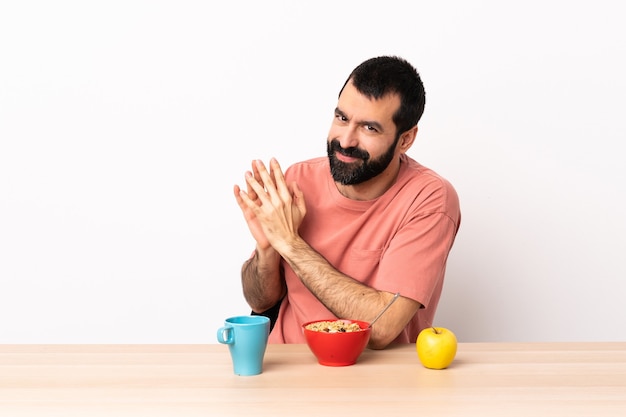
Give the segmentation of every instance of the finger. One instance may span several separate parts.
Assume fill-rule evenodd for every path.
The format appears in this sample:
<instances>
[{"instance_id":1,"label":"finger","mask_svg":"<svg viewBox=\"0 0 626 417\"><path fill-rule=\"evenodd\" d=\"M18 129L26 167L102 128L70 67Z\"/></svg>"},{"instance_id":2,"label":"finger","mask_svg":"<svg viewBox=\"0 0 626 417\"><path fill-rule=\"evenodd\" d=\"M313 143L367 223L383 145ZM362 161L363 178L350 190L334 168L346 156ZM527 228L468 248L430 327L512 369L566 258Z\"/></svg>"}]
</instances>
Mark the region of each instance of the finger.
<instances>
[{"instance_id":1,"label":"finger","mask_svg":"<svg viewBox=\"0 0 626 417\"><path fill-rule=\"evenodd\" d=\"M270 161L270 168L273 175L273 180L278 193L283 201L288 201L291 199L292 195L287 186L282 170L278 161L274 157Z\"/></svg>"},{"instance_id":2,"label":"finger","mask_svg":"<svg viewBox=\"0 0 626 417\"><path fill-rule=\"evenodd\" d=\"M247 192L248 195L251 200L257 200L258 196L255 190L253 189L248 181L248 177L251 176L255 175L250 172L248 170L245 174L245 177Z\"/></svg>"},{"instance_id":3,"label":"finger","mask_svg":"<svg viewBox=\"0 0 626 417\"><path fill-rule=\"evenodd\" d=\"M259 206L263 204L271 204L271 196L268 196L268 192L266 190L254 177L252 173L248 172L246 175L246 181L250 190L255 193L257 202L255 205ZM260 169L260 175L263 177L268 175L264 169Z\"/></svg>"},{"instance_id":4,"label":"finger","mask_svg":"<svg viewBox=\"0 0 626 417\"><path fill-rule=\"evenodd\" d=\"M238 205L243 213L247 221L251 216L250 204L247 202L251 202L251 201L247 193L242 190L238 185L235 185L233 189L234 194Z\"/></svg>"},{"instance_id":5,"label":"finger","mask_svg":"<svg viewBox=\"0 0 626 417\"><path fill-rule=\"evenodd\" d=\"M250 200L249 194L244 191L237 185L235 185L233 189L234 194L237 202L240 207L240 208L245 209L247 208L247 204L245 203L244 198L246 198Z\"/></svg>"},{"instance_id":6,"label":"finger","mask_svg":"<svg viewBox=\"0 0 626 417\"><path fill-rule=\"evenodd\" d=\"M276 185L274 181L271 177L270 174L265 166L262 161L258 160L257 162L257 166L259 174L263 183L265 192L266 192L270 199L275 201L280 198L279 194L276 188Z\"/></svg>"},{"instance_id":7,"label":"finger","mask_svg":"<svg viewBox=\"0 0 626 417\"><path fill-rule=\"evenodd\" d=\"M259 160L254 160L252 163L252 172L254 177L256 181L260 183L260 185L264 187L264 183L263 183L259 170L259 164L264 167L263 163Z\"/></svg>"},{"instance_id":8,"label":"finger","mask_svg":"<svg viewBox=\"0 0 626 417\"><path fill-rule=\"evenodd\" d=\"M239 188L237 196L237 201L246 218L256 216L257 212L261 203L257 202L259 199L252 200L248 193L238 187Z\"/></svg>"},{"instance_id":9,"label":"finger","mask_svg":"<svg viewBox=\"0 0 626 417\"><path fill-rule=\"evenodd\" d=\"M292 182L292 194L294 195L294 199L296 206L298 209L302 214L302 216L304 216L306 212L306 205L304 197L304 193L302 191L298 186L296 182Z\"/></svg>"},{"instance_id":10,"label":"finger","mask_svg":"<svg viewBox=\"0 0 626 417\"><path fill-rule=\"evenodd\" d=\"M240 192L241 190L239 186L238 185L234 185L233 190L236 200L238 200L242 197L240 197Z\"/></svg>"},{"instance_id":11,"label":"finger","mask_svg":"<svg viewBox=\"0 0 626 417\"><path fill-rule=\"evenodd\" d=\"M251 167L252 171L251 173L253 177L260 185L263 189L265 187L260 175L259 172L257 165L257 160L253 160L251 163ZM249 184L247 184L247 191L250 196L253 200L257 200L257 194L252 187L251 188Z\"/></svg>"}]
</instances>

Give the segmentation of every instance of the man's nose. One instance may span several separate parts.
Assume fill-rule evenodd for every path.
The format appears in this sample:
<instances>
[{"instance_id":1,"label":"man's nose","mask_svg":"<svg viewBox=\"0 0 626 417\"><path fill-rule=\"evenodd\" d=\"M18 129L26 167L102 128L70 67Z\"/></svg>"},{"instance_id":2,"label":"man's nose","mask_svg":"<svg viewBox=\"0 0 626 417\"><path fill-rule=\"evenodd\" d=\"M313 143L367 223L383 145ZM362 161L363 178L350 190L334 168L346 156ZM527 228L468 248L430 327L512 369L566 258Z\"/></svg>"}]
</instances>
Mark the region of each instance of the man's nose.
<instances>
[{"instance_id":1,"label":"man's nose","mask_svg":"<svg viewBox=\"0 0 626 417\"><path fill-rule=\"evenodd\" d=\"M351 126L345 126L337 137L341 147L345 149L348 148L357 147L358 143L358 139L356 129Z\"/></svg>"}]
</instances>

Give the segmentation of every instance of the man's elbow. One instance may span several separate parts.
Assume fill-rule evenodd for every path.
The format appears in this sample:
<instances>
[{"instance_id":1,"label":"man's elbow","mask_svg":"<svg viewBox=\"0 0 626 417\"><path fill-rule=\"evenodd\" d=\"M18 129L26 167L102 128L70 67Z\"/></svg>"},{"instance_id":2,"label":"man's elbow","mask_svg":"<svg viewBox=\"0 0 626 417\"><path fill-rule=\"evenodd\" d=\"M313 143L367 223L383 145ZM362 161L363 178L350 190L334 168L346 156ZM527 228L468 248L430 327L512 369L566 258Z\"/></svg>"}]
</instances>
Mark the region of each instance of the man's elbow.
<instances>
[{"instance_id":1,"label":"man's elbow","mask_svg":"<svg viewBox=\"0 0 626 417\"><path fill-rule=\"evenodd\" d=\"M370 339L368 343L368 348L375 350L381 350L387 347L396 339L397 335L391 334L375 334L372 332Z\"/></svg>"}]
</instances>

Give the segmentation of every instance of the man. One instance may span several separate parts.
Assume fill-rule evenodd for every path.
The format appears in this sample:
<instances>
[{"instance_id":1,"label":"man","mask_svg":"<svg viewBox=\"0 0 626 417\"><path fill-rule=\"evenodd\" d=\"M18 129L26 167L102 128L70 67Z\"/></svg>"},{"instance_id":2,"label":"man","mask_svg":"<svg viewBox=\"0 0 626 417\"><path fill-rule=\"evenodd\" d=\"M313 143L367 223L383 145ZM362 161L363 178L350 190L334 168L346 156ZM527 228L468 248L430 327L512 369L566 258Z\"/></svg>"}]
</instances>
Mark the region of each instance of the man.
<instances>
[{"instance_id":1,"label":"man","mask_svg":"<svg viewBox=\"0 0 626 417\"><path fill-rule=\"evenodd\" d=\"M311 159L291 166L284 174L278 162L273 158L267 167L260 161L252 161L252 171L246 173L246 191L235 185L234 194L256 243L254 255L242 266L243 293L253 312L261 313L280 302L279 314L270 336L270 343L304 343L301 326L306 321L337 318L371 321L397 293L401 295L372 328L369 347L380 350L393 342L414 342L420 330L431 325L442 289L446 263L460 223L460 211L457 193L447 181L405 154L414 142L418 129L417 124L424 110L425 94L419 74L411 64L399 57L382 56L367 60L354 69L342 87L327 140L328 157Z\"/></svg>"}]
</instances>

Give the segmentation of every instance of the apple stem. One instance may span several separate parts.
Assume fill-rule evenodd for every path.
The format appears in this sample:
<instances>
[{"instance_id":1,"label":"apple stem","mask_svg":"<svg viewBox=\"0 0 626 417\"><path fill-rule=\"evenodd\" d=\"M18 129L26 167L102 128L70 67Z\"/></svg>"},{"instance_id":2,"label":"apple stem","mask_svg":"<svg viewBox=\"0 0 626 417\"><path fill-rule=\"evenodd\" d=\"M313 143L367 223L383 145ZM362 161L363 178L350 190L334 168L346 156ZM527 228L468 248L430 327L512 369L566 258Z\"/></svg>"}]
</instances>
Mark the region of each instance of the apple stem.
<instances>
[{"instance_id":1,"label":"apple stem","mask_svg":"<svg viewBox=\"0 0 626 417\"><path fill-rule=\"evenodd\" d=\"M441 334L440 333L435 327L432 327L433 331L437 334Z\"/></svg>"}]
</instances>

